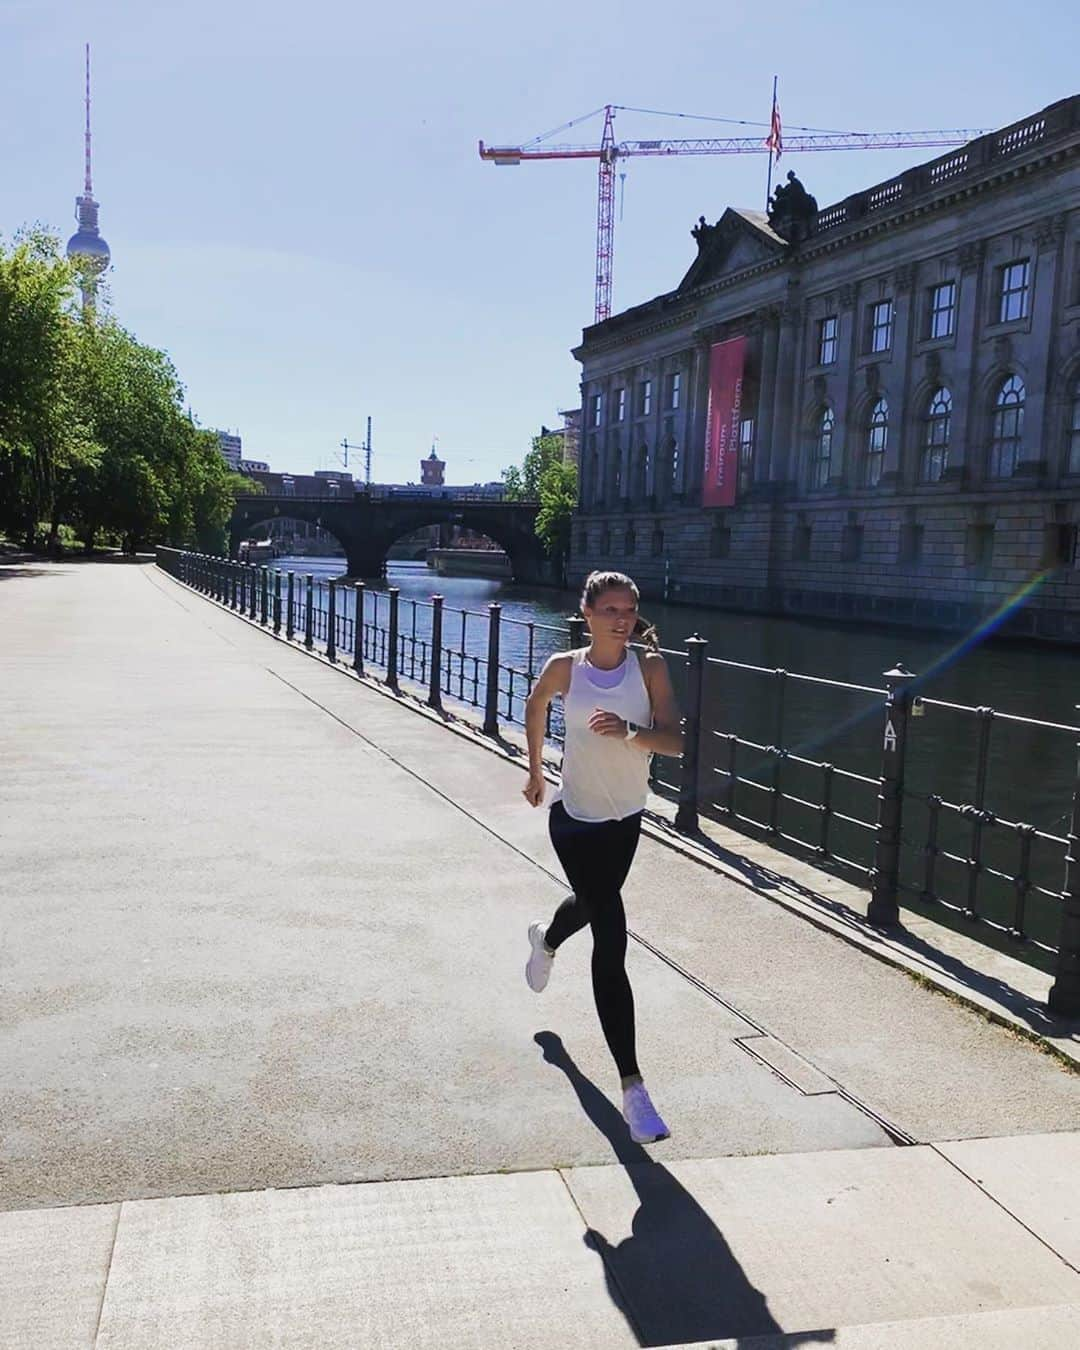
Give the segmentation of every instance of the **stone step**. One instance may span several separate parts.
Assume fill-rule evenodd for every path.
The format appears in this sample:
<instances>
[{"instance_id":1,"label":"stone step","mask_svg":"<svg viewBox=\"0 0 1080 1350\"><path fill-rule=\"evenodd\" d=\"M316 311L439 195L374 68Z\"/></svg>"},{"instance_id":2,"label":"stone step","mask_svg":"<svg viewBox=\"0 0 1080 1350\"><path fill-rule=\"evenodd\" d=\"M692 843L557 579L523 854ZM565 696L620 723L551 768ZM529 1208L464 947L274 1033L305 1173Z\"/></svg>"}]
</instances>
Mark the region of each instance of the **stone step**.
<instances>
[{"instance_id":1,"label":"stone step","mask_svg":"<svg viewBox=\"0 0 1080 1350\"><path fill-rule=\"evenodd\" d=\"M1019 1350L1074 1350L1080 1340L1080 1304L1000 1310L789 1333L756 1337L693 1343L693 1350L812 1350L816 1347L827 1347L831 1350ZM690 1350L688 1343L664 1348L668 1350Z\"/></svg>"}]
</instances>

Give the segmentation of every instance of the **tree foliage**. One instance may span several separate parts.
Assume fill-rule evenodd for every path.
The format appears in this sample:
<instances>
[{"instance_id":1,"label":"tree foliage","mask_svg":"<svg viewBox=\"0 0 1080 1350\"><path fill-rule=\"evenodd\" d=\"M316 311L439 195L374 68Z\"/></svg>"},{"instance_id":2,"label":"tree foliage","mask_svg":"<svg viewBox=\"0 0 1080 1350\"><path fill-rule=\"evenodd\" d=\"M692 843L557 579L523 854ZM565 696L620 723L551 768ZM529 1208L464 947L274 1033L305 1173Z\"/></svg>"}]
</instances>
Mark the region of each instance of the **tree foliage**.
<instances>
[{"instance_id":1,"label":"tree foliage","mask_svg":"<svg viewBox=\"0 0 1080 1350\"><path fill-rule=\"evenodd\" d=\"M219 452L215 434L197 428L183 409L184 390L167 354L141 344L110 315L84 316L77 304L76 277L57 240L42 230L22 233L6 248L0 240L0 528L31 546L58 540L61 526L69 526L91 548L102 536L123 540L131 549L158 542L216 551L224 545L227 522L242 479L231 473Z\"/></svg>"},{"instance_id":2,"label":"tree foliage","mask_svg":"<svg viewBox=\"0 0 1080 1350\"><path fill-rule=\"evenodd\" d=\"M506 487L506 499L513 501L537 501L541 504L536 523L536 533L544 543L549 556L563 559L569 550L571 520L577 501L578 480L576 467L563 458L563 438L561 434L546 433L534 438L521 466L511 466L503 470L502 476Z\"/></svg>"}]
</instances>

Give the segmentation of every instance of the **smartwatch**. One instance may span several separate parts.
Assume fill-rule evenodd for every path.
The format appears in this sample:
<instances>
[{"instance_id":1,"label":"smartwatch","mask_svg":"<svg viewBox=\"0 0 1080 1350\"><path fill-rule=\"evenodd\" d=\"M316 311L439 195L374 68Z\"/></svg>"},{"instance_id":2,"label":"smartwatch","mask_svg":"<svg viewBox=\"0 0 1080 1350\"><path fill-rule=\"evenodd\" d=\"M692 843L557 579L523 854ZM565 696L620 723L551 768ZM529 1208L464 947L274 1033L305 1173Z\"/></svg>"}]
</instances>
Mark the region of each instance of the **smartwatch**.
<instances>
[{"instance_id":1,"label":"smartwatch","mask_svg":"<svg viewBox=\"0 0 1080 1350\"><path fill-rule=\"evenodd\" d=\"M627 720L627 733L625 739L628 742L637 737L640 729L638 725Z\"/></svg>"}]
</instances>

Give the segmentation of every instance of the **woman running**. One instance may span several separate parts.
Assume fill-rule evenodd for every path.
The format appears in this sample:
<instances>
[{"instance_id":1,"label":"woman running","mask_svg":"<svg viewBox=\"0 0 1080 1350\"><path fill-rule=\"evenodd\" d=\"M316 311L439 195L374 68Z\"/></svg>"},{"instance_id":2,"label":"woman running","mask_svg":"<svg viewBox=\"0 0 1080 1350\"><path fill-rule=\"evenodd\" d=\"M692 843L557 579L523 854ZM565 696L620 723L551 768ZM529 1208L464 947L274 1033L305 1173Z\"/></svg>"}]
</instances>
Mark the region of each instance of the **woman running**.
<instances>
[{"instance_id":1,"label":"woman running","mask_svg":"<svg viewBox=\"0 0 1080 1350\"><path fill-rule=\"evenodd\" d=\"M670 679L654 630L638 615L639 589L629 577L619 572L593 572L587 579L580 606L591 636L589 646L549 658L525 706L530 770L524 797L534 808L542 805L545 793L542 752L547 709L557 694L563 698L565 731L561 790L556 795L548 817L551 840L574 892L559 905L550 923L534 922L529 929L530 954L526 968L527 983L537 994L546 987L558 947L588 924L593 933L592 982L601 1026L621 1077L623 1113L635 1143L649 1143L670 1135L650 1099L637 1063L633 995L625 969L627 930L621 890L636 851L648 788L648 757L652 752L675 757L682 753L681 723ZM641 656L628 646L634 636L642 636L649 650Z\"/></svg>"}]
</instances>

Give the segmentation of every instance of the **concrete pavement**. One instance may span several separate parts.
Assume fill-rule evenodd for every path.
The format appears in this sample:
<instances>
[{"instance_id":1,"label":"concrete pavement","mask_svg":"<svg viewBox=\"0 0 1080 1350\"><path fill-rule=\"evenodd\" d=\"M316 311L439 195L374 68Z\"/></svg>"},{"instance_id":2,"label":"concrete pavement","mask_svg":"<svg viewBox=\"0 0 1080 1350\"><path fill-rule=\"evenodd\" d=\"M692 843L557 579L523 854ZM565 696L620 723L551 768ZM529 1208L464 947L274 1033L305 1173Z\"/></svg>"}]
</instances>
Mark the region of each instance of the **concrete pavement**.
<instances>
[{"instance_id":1,"label":"concrete pavement","mask_svg":"<svg viewBox=\"0 0 1080 1350\"><path fill-rule=\"evenodd\" d=\"M617 1087L590 1003L587 940L561 952L552 985L539 1001L523 985L524 925L563 893L542 815L521 804L521 769L238 620L149 567L78 565L0 568L0 848L0 1066L0 1248L19 1275L0 1302L0 1345L660 1344L828 1329L837 1345L952 1343L856 1339L888 1325L989 1317L1004 1336L1040 1308L1047 1338L1080 1294L1067 1180L1077 1174L1078 1079L1033 1047L770 902L767 887L734 880L648 839L627 888L643 1067L676 1136L649 1158L628 1144L613 1107Z\"/></svg>"}]
</instances>

